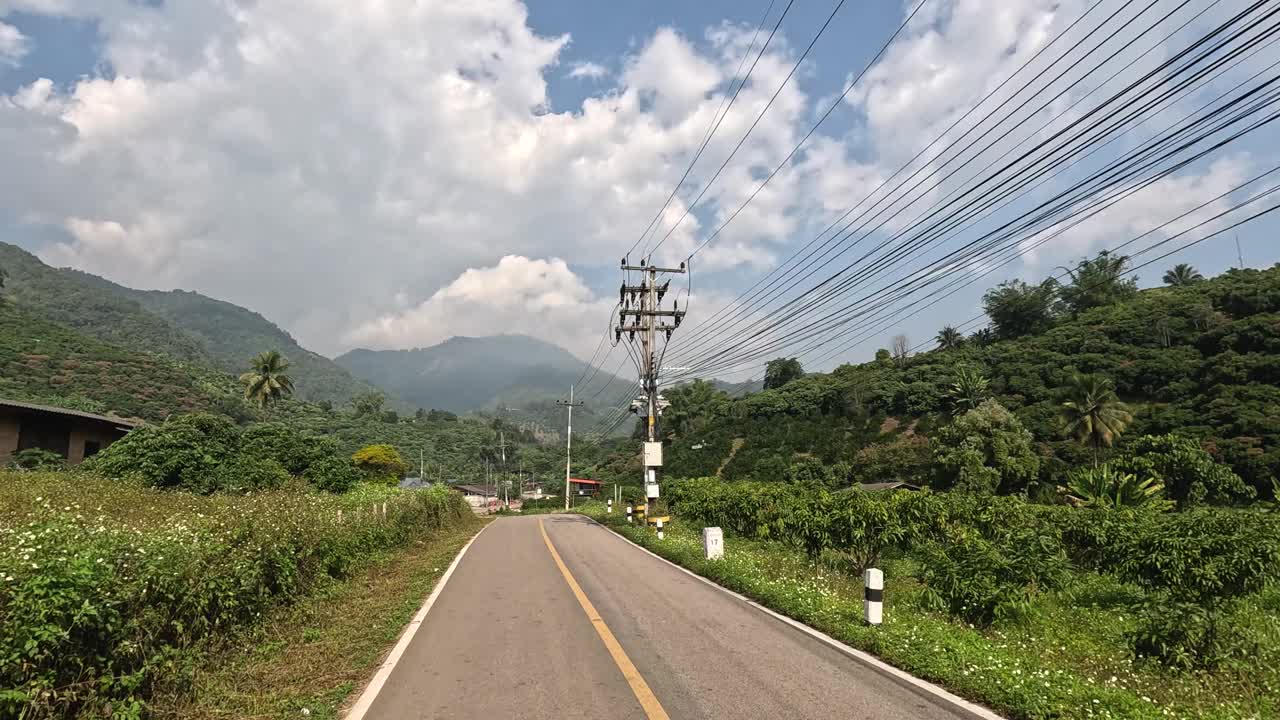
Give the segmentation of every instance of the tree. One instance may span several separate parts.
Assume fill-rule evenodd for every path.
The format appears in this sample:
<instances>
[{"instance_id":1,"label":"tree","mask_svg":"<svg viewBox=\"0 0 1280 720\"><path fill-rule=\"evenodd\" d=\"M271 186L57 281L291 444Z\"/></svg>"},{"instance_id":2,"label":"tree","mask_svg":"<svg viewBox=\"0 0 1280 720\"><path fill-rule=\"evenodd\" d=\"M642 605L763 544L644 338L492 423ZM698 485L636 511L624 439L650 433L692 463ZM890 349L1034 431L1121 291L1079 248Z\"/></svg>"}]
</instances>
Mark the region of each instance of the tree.
<instances>
[{"instance_id":1,"label":"tree","mask_svg":"<svg viewBox=\"0 0 1280 720\"><path fill-rule=\"evenodd\" d=\"M1158 436L1144 436L1128 444L1127 451L1113 463L1119 470L1155 478L1163 484L1169 497L1181 508L1202 504L1224 505L1253 498L1257 492L1229 467L1218 463L1195 439L1171 434Z\"/></svg>"},{"instance_id":2,"label":"tree","mask_svg":"<svg viewBox=\"0 0 1280 720\"><path fill-rule=\"evenodd\" d=\"M1065 389L1065 399L1060 407L1065 432L1078 441L1092 448L1096 467L1100 450L1104 447L1111 447L1117 437L1121 435L1132 420L1132 414L1116 395L1113 380L1096 375L1075 373Z\"/></svg>"},{"instance_id":3,"label":"tree","mask_svg":"<svg viewBox=\"0 0 1280 720\"><path fill-rule=\"evenodd\" d=\"M980 494L1019 492L1038 475L1040 460L1034 449L1032 435L1011 412L994 400L988 400L935 433L934 458L937 464L939 486Z\"/></svg>"},{"instance_id":4,"label":"tree","mask_svg":"<svg viewBox=\"0 0 1280 720\"><path fill-rule=\"evenodd\" d=\"M764 380L764 390L779 388L794 380L799 379L805 375L801 364L797 358L779 358L767 362Z\"/></svg>"},{"instance_id":5,"label":"tree","mask_svg":"<svg viewBox=\"0 0 1280 720\"><path fill-rule=\"evenodd\" d=\"M905 367L909 358L910 346L909 340L906 335L899 334L894 337L892 341L893 350L892 351L894 360L899 367Z\"/></svg>"},{"instance_id":6,"label":"tree","mask_svg":"<svg viewBox=\"0 0 1280 720\"><path fill-rule=\"evenodd\" d=\"M943 350L949 350L957 348L963 343L963 335L954 327L949 325L943 327L938 333L935 338L938 344L938 349Z\"/></svg>"},{"instance_id":7,"label":"tree","mask_svg":"<svg viewBox=\"0 0 1280 720\"><path fill-rule=\"evenodd\" d=\"M979 370L966 366L960 366L956 372L956 381L951 385L948 394L953 404L953 413L958 415L977 408L990 396L989 381Z\"/></svg>"},{"instance_id":8,"label":"tree","mask_svg":"<svg viewBox=\"0 0 1280 720\"><path fill-rule=\"evenodd\" d=\"M386 399L386 397L383 393L376 391L370 391L353 396L350 401L350 404L354 413L358 417L368 415L381 416Z\"/></svg>"},{"instance_id":9,"label":"tree","mask_svg":"<svg viewBox=\"0 0 1280 720\"><path fill-rule=\"evenodd\" d=\"M716 388L714 384L700 378L689 383L680 385L664 392L671 405L662 413L663 422L662 426L664 434L669 438L676 437L686 437L702 431L714 420L726 412L731 400L728 394Z\"/></svg>"},{"instance_id":10,"label":"tree","mask_svg":"<svg viewBox=\"0 0 1280 720\"><path fill-rule=\"evenodd\" d=\"M287 371L291 365L276 349L257 354L250 362L251 370L241 375L239 379L245 388L244 395L246 399L262 408L292 394L293 390L293 382Z\"/></svg>"},{"instance_id":11,"label":"tree","mask_svg":"<svg viewBox=\"0 0 1280 720\"><path fill-rule=\"evenodd\" d=\"M1050 278L1038 285L1030 285L1021 281L1006 282L987 292L983 297L984 310L993 323L997 337L1001 339L1013 339L1046 331L1051 327L1054 321L1054 301L1057 291L1057 283Z\"/></svg>"},{"instance_id":12,"label":"tree","mask_svg":"<svg viewBox=\"0 0 1280 720\"><path fill-rule=\"evenodd\" d=\"M352 456L352 460L356 467L365 473L366 477L372 480L389 484L396 484L408 470L408 466L400 454L393 446L386 444L374 444L360 449Z\"/></svg>"},{"instance_id":13,"label":"tree","mask_svg":"<svg viewBox=\"0 0 1280 720\"><path fill-rule=\"evenodd\" d=\"M1113 255L1104 250L1093 259L1081 260L1074 269L1063 268L1071 278L1071 283L1060 288L1059 298L1066 311L1077 314L1093 308L1106 306L1137 297L1137 279L1122 279L1129 257L1121 255Z\"/></svg>"},{"instance_id":14,"label":"tree","mask_svg":"<svg viewBox=\"0 0 1280 720\"><path fill-rule=\"evenodd\" d=\"M1183 287L1191 285L1204 280L1203 275L1191 265L1185 263L1181 263L1176 265L1164 274L1163 278L1163 282L1168 285L1174 287Z\"/></svg>"}]
</instances>

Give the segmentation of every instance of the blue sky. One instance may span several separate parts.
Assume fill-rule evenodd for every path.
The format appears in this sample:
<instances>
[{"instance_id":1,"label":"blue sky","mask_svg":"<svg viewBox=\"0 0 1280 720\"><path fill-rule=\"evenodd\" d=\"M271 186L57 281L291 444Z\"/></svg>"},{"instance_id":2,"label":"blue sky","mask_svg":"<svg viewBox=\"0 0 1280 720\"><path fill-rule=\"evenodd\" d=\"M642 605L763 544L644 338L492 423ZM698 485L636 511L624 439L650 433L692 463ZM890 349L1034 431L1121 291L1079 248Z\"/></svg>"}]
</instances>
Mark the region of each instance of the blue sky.
<instances>
[{"instance_id":1,"label":"blue sky","mask_svg":"<svg viewBox=\"0 0 1280 720\"><path fill-rule=\"evenodd\" d=\"M766 2L608 3L560 0L371 9L331 0L237 7L218 3L109 3L0 0L0 152L14 160L0 179L0 234L58 265L72 265L138 287L193 289L257 309L321 352L335 354L354 346L405 347L433 344L455 334L536 333L588 357L605 325L619 277L615 265L678 180L719 106ZM695 260L692 326L809 241L836 214L861 198L1085 10L1085 0L1002 2L927 0L920 14L785 172ZM852 75L864 66L910 10L904 3L847 3L742 150L664 247L673 262L695 247L793 146ZM867 358L899 332L918 342L977 313L982 290L1007 277L1040 278L1059 265L1138 235L1280 161L1276 131L1269 127L1179 172L1177 177L1005 268L913 318L905 315L831 361ZM741 135L834 6L829 2L796 1L771 48L663 222L664 234ZM1114 90L1244 4L1195 0L1176 14L1171 0L1108 39L1118 44L1146 22L1191 23L1142 57L1123 55L1097 73L1117 72ZM1280 58L1280 50L1268 47L1089 162L1094 168L1185 111ZM1220 238L1139 273L1144 285L1157 284L1164 266L1185 260L1211 275L1237 263L1234 243ZM1239 229L1245 264L1264 267L1280 261L1275 221L1268 219ZM920 204L891 214L875 243L926 206ZM1072 38L1122 2L1102 0ZM1045 119L1092 86L1086 81L1044 112ZM943 238L938 249L959 246L969 235ZM989 157L1014 145L1011 132Z\"/></svg>"}]
</instances>

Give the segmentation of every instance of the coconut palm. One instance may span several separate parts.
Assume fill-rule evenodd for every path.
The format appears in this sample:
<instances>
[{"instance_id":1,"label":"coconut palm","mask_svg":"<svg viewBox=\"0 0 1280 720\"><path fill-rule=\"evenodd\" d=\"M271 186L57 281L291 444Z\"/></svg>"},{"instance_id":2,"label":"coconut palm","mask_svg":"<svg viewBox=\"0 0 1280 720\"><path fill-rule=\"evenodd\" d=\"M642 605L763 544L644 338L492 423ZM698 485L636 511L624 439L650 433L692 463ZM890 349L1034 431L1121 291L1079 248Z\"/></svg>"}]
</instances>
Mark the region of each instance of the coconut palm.
<instances>
[{"instance_id":1,"label":"coconut palm","mask_svg":"<svg viewBox=\"0 0 1280 720\"><path fill-rule=\"evenodd\" d=\"M1181 263L1176 265L1164 274L1163 281L1167 285L1175 287L1184 287L1204 280L1203 275L1192 266L1185 263Z\"/></svg>"},{"instance_id":2,"label":"coconut palm","mask_svg":"<svg viewBox=\"0 0 1280 720\"><path fill-rule=\"evenodd\" d=\"M949 389L948 394L952 401L954 414L959 415L976 408L990 397L989 382L978 370L970 367L962 366L957 369L956 380Z\"/></svg>"},{"instance_id":3,"label":"coconut palm","mask_svg":"<svg viewBox=\"0 0 1280 720\"><path fill-rule=\"evenodd\" d=\"M293 381L286 372L291 364L276 350L261 352L250 360L251 370L241 375L239 379L245 388L245 398L262 408L293 393Z\"/></svg>"},{"instance_id":4,"label":"coconut palm","mask_svg":"<svg viewBox=\"0 0 1280 720\"><path fill-rule=\"evenodd\" d=\"M1109 379L1098 375L1076 373L1072 378L1065 393L1066 399L1062 404L1062 417L1066 433L1094 449L1095 467L1101 447L1111 447L1116 437L1120 436L1132 419L1132 414L1116 395L1113 382Z\"/></svg>"},{"instance_id":5,"label":"coconut palm","mask_svg":"<svg viewBox=\"0 0 1280 720\"><path fill-rule=\"evenodd\" d=\"M963 335L954 327L949 325L943 327L938 333L935 338L938 344L938 349L945 350L950 350L959 347L963 341Z\"/></svg>"}]
</instances>

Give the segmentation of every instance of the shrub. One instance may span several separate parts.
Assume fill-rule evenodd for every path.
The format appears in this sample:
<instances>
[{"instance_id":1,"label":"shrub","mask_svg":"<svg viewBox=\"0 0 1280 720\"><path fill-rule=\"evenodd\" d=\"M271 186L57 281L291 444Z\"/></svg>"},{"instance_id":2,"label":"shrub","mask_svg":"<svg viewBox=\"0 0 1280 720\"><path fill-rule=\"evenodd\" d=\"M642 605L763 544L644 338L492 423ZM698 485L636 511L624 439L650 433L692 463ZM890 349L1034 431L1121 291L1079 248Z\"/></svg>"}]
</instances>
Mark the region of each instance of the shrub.
<instances>
[{"instance_id":1,"label":"shrub","mask_svg":"<svg viewBox=\"0 0 1280 720\"><path fill-rule=\"evenodd\" d=\"M240 452L258 457L273 459L291 475L302 476L314 460L328 452L337 452L336 443L329 439L304 435L282 423L255 423L244 430L240 447Z\"/></svg>"},{"instance_id":2,"label":"shrub","mask_svg":"<svg viewBox=\"0 0 1280 720\"><path fill-rule=\"evenodd\" d=\"M304 474L305 479L313 486L321 490L333 493L344 493L350 491L362 477L362 474L351 459L334 454L325 456L311 463L306 470Z\"/></svg>"},{"instance_id":3,"label":"shrub","mask_svg":"<svg viewBox=\"0 0 1280 720\"><path fill-rule=\"evenodd\" d=\"M991 494L998 491L1013 492L1020 490L1037 477L1040 460L1033 447L1031 435L1014 415L994 400L988 400L976 409L966 413L937 433L934 454L941 486L981 494Z\"/></svg>"},{"instance_id":4,"label":"shrub","mask_svg":"<svg viewBox=\"0 0 1280 720\"><path fill-rule=\"evenodd\" d=\"M1228 467L1220 464L1193 439L1170 434L1158 436L1144 436L1132 443L1125 454L1114 463L1121 471L1154 478L1162 482L1168 495L1181 508L1202 504L1220 505L1253 498L1256 492Z\"/></svg>"},{"instance_id":5,"label":"shrub","mask_svg":"<svg viewBox=\"0 0 1280 720\"><path fill-rule=\"evenodd\" d=\"M206 480L206 486L189 486L188 489L198 492L209 493L217 491L235 493L244 493L278 488L284 485L290 480L291 476L275 459L244 454L235 454L217 466Z\"/></svg>"},{"instance_id":6,"label":"shrub","mask_svg":"<svg viewBox=\"0 0 1280 720\"><path fill-rule=\"evenodd\" d=\"M1238 648L1238 634L1224 619L1241 597L1259 591L1280 567L1280 525L1274 517L1259 513L1202 510L1159 517L1128 538L1116 570L1124 578L1148 590L1150 599L1140 615L1139 625L1129 639L1136 654L1153 656L1165 664L1177 667L1214 667Z\"/></svg>"},{"instance_id":7,"label":"shrub","mask_svg":"<svg viewBox=\"0 0 1280 720\"><path fill-rule=\"evenodd\" d=\"M1040 591L1061 587L1067 581L1069 565L1060 543L1053 537L1030 528L1024 528L995 539L985 537L974 528L958 526L949 529L941 539L923 543L917 547L916 557L921 562L921 579L925 584L927 601L966 621L980 625L1022 614Z\"/></svg>"},{"instance_id":8,"label":"shrub","mask_svg":"<svg viewBox=\"0 0 1280 720\"><path fill-rule=\"evenodd\" d=\"M63 468L65 464L65 458L57 452L41 448L29 448L16 452L13 457L13 463L17 468L25 470L54 470Z\"/></svg>"},{"instance_id":9,"label":"shrub","mask_svg":"<svg viewBox=\"0 0 1280 720\"><path fill-rule=\"evenodd\" d=\"M110 477L119 478L138 476L149 486L189 489L202 492L211 491L210 480L219 465L228 460L237 447L240 439L239 429L226 418L203 414L190 414L161 423L137 428L93 457L88 465Z\"/></svg>"},{"instance_id":10,"label":"shrub","mask_svg":"<svg viewBox=\"0 0 1280 720\"><path fill-rule=\"evenodd\" d=\"M385 444L374 444L360 449L352 456L352 460L359 469L370 479L391 484L396 482L407 472L408 466L399 453L393 446Z\"/></svg>"},{"instance_id":11,"label":"shrub","mask_svg":"<svg viewBox=\"0 0 1280 720\"><path fill-rule=\"evenodd\" d=\"M1163 498L1164 485L1154 478L1139 479L1132 473L1121 473L1108 463L1096 468L1082 468L1070 474L1067 486L1060 486L1059 490L1070 504L1080 507L1099 507L1146 506L1167 507L1170 503Z\"/></svg>"},{"instance_id":12,"label":"shrub","mask_svg":"<svg viewBox=\"0 0 1280 720\"><path fill-rule=\"evenodd\" d=\"M143 716L145 700L160 686L183 682L199 644L261 620L261 613L306 594L328 576L342 577L373 551L404 545L427 533L469 521L472 516L461 497L442 488L409 492L389 490L387 520L350 512L340 524L336 512L364 498L340 498L291 492L268 492L247 497L197 497L142 488L86 477L26 473L0 476L0 564L6 574L0 594L0 716L32 718Z\"/></svg>"}]
</instances>

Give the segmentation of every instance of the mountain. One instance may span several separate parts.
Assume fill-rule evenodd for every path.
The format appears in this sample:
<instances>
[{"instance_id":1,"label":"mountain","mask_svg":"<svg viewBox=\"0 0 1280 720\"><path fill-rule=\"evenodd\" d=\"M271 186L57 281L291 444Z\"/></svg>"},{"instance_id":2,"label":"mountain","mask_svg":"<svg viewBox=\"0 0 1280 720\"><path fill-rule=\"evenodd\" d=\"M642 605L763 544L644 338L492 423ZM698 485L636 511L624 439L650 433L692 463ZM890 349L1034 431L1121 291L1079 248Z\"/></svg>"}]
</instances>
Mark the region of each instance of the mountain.
<instances>
[{"instance_id":1,"label":"mountain","mask_svg":"<svg viewBox=\"0 0 1280 720\"><path fill-rule=\"evenodd\" d=\"M279 350L291 363L297 396L303 400L343 403L355 395L377 389L355 377L329 359L301 347L291 335L256 312L190 291L146 291L131 289L79 270L50 268L33 255L13 245L0 242L0 265L8 274L4 292L15 303L47 319L113 345L168 356L236 374L246 370L250 357L268 348ZM399 398L390 397L391 406L407 407Z\"/></svg>"},{"instance_id":2,"label":"mountain","mask_svg":"<svg viewBox=\"0 0 1280 720\"><path fill-rule=\"evenodd\" d=\"M582 378L584 363L562 348L538 339L521 335L501 335L484 337L454 337L435 346L405 350L353 350L334 360L358 377L403 397L415 406L458 412L511 408L514 415L538 420L546 427L555 428L563 423L562 412L558 412L553 400L567 396L570 385ZM581 398L602 390L583 411L587 417L619 403L632 384L599 372L585 388L577 388Z\"/></svg>"}]
</instances>

